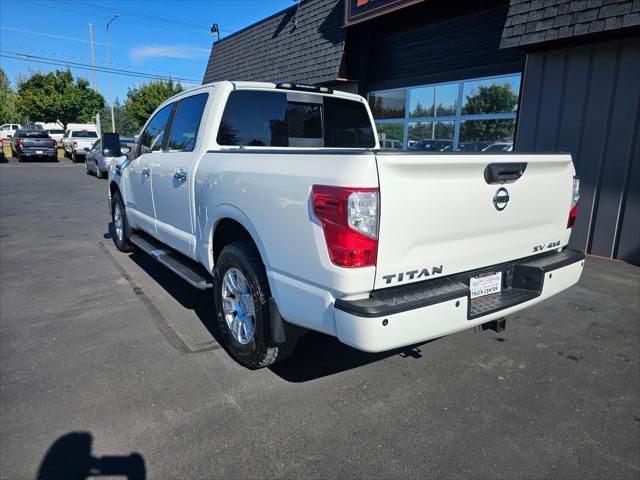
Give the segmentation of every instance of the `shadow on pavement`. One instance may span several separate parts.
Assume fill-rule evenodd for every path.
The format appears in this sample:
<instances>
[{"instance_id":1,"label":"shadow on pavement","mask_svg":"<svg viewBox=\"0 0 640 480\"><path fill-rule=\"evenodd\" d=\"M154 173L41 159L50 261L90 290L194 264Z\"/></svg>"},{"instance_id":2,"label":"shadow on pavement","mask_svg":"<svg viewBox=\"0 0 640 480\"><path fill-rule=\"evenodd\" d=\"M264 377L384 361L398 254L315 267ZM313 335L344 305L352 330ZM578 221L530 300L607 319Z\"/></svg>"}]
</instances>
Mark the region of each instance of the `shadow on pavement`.
<instances>
[{"instance_id":1,"label":"shadow on pavement","mask_svg":"<svg viewBox=\"0 0 640 480\"><path fill-rule=\"evenodd\" d=\"M57 439L50 447L40 465L37 476L37 480L55 480L59 479L72 480L79 480L91 477L108 476L124 477L130 480L141 480L146 478L146 469L144 458L139 453L132 453L126 456L108 456L96 457L92 455L92 435L87 432L71 432Z\"/></svg>"},{"instance_id":2,"label":"shadow on pavement","mask_svg":"<svg viewBox=\"0 0 640 480\"><path fill-rule=\"evenodd\" d=\"M389 357L397 355L405 359L418 359L422 357L420 347L430 342L379 353L369 353L357 350L340 342L337 338L315 332L310 332L299 339L295 350L289 358L282 363L270 367L271 371L287 381L295 383L305 382L367 365Z\"/></svg>"},{"instance_id":3,"label":"shadow on pavement","mask_svg":"<svg viewBox=\"0 0 640 480\"><path fill-rule=\"evenodd\" d=\"M357 350L342 343L332 336L310 331L298 339L297 347L289 358L280 364L270 367L271 371L286 381L297 383L313 380L363 366L394 355L409 359L417 359L422 357L419 347L430 342L426 342L418 346L411 346L380 353L368 353ZM207 330L220 345L227 350L217 322L212 291L203 291L195 289L146 254L134 251L129 257L182 306L194 312ZM112 238L113 232L112 224L109 224L109 232L105 233L104 238Z\"/></svg>"}]
</instances>

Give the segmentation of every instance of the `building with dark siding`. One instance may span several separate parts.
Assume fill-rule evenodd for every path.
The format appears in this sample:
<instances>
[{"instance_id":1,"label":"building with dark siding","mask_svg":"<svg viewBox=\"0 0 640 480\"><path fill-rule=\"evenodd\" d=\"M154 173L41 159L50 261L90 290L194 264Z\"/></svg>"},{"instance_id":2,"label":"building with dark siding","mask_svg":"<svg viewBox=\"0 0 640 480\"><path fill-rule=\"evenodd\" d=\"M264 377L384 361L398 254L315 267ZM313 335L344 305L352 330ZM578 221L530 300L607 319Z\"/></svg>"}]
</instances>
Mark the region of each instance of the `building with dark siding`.
<instances>
[{"instance_id":1,"label":"building with dark siding","mask_svg":"<svg viewBox=\"0 0 640 480\"><path fill-rule=\"evenodd\" d=\"M203 82L222 80L288 81L320 84L359 93L369 99L383 148L416 148L439 151L485 151L571 152L581 183L580 210L570 243L593 254L640 263L640 0L496 0L455 2L439 0L304 0L213 45Z\"/></svg>"}]
</instances>

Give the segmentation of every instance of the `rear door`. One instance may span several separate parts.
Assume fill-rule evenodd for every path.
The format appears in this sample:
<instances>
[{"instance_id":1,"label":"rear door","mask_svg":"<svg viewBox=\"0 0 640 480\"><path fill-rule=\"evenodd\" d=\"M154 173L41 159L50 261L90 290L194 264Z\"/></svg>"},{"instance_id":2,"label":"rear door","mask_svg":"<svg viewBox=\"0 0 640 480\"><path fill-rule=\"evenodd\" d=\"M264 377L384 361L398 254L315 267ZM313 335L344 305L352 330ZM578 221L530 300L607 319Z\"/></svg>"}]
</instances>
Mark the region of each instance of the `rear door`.
<instances>
[{"instance_id":1,"label":"rear door","mask_svg":"<svg viewBox=\"0 0 640 480\"><path fill-rule=\"evenodd\" d=\"M570 233L567 223L572 197L574 169L570 155L480 154L425 154L381 152L376 154L381 194L379 245L375 289L385 288L475 269L557 249L567 244Z\"/></svg>"},{"instance_id":2,"label":"rear door","mask_svg":"<svg viewBox=\"0 0 640 480\"><path fill-rule=\"evenodd\" d=\"M164 107L156 113L146 125L138 140L135 157L126 168L126 186L125 199L127 212L132 219L135 226L156 236L154 204L153 206L151 171L155 156L162 155L162 147L166 138L165 133L175 104L171 104Z\"/></svg>"},{"instance_id":3,"label":"rear door","mask_svg":"<svg viewBox=\"0 0 640 480\"><path fill-rule=\"evenodd\" d=\"M159 237L166 244L187 255L191 255L194 235L194 226L192 200L194 164L198 151L198 135L208 97L207 92L182 99L177 103L164 153L153 157L152 170L152 187L156 218L156 226Z\"/></svg>"}]
</instances>

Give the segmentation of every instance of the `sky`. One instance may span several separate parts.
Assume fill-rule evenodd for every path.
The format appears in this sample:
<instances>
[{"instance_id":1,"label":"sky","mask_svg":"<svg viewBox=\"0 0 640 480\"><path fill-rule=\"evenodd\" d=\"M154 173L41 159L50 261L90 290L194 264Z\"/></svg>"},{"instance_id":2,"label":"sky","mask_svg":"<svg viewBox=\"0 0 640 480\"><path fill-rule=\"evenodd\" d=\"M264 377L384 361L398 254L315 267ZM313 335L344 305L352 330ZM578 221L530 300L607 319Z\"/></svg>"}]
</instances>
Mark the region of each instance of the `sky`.
<instances>
[{"instance_id":1,"label":"sky","mask_svg":"<svg viewBox=\"0 0 640 480\"><path fill-rule=\"evenodd\" d=\"M107 23L114 15L119 14L109 27L109 53L111 68L125 71L129 75L111 74L111 97L124 100L129 87L134 87L152 79L130 74L153 76L159 75L181 80L185 88L201 84L214 38L210 33L212 23L218 23L222 38L294 4L293 0L180 0L165 1L149 0L0 0L0 67L4 69L14 87L19 79L35 71L48 72L69 67L74 75L87 78L93 88L93 74L90 68L91 54L89 39L89 23L93 24L93 34L96 68L107 67L105 36ZM97 72L97 89L109 102L109 83L107 72Z\"/></svg>"}]
</instances>

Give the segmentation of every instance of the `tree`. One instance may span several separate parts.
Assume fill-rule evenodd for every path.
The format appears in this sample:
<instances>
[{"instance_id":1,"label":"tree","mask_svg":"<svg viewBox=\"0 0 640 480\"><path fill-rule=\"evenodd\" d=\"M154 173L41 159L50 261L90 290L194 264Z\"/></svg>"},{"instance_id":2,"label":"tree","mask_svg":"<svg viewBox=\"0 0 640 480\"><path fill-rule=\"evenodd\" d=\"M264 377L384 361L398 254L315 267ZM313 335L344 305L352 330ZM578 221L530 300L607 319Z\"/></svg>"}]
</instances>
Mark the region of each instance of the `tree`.
<instances>
[{"instance_id":1,"label":"tree","mask_svg":"<svg viewBox=\"0 0 640 480\"><path fill-rule=\"evenodd\" d=\"M16 110L16 101L15 94L12 89L8 78L4 70L0 68L0 124L9 123L21 123L21 119Z\"/></svg>"},{"instance_id":2,"label":"tree","mask_svg":"<svg viewBox=\"0 0 640 480\"><path fill-rule=\"evenodd\" d=\"M140 129L134 121L130 118L123 105L121 105L117 97L113 104L114 110L115 129L121 136L134 136L138 134ZM107 106L105 106L100 113L101 132L110 132L112 129L111 114L111 109Z\"/></svg>"},{"instance_id":3,"label":"tree","mask_svg":"<svg viewBox=\"0 0 640 480\"><path fill-rule=\"evenodd\" d=\"M510 83L494 83L490 85L482 85L472 91L472 95L468 95L462 109L463 114L509 113L516 110L518 102L518 96ZM484 120L464 121L461 125L461 137L466 141L495 141L512 139L514 130L514 120L508 119L500 120Z\"/></svg>"},{"instance_id":4,"label":"tree","mask_svg":"<svg viewBox=\"0 0 640 480\"><path fill-rule=\"evenodd\" d=\"M55 122L60 120L65 126L71 122L90 122L92 118L104 105L104 100L102 96L90 89L88 81L82 78L74 80L73 76L69 70L63 71L58 70L45 74L37 72L27 79L19 82L17 96L17 110L29 121Z\"/></svg>"},{"instance_id":5,"label":"tree","mask_svg":"<svg viewBox=\"0 0 640 480\"><path fill-rule=\"evenodd\" d=\"M142 126L157 107L167 99L174 95L183 91L183 86L179 83L175 83L171 80L166 81L158 80L133 88L129 88L124 106L125 111L138 128Z\"/></svg>"}]
</instances>

